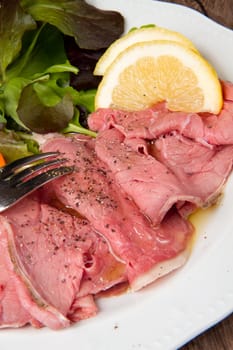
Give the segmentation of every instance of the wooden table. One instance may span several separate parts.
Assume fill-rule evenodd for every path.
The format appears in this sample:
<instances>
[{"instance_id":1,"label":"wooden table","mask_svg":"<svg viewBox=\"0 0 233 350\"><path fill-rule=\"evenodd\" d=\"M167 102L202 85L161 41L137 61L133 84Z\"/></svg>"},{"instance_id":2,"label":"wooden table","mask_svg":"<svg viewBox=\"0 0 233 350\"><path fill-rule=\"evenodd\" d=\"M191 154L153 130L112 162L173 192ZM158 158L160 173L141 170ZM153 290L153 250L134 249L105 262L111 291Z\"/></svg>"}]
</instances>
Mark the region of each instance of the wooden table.
<instances>
[{"instance_id":1,"label":"wooden table","mask_svg":"<svg viewBox=\"0 0 233 350\"><path fill-rule=\"evenodd\" d=\"M233 350L233 314L224 320L199 336L181 348L180 350ZM213 19L217 22L226 26L233 29L233 0L165 0L172 3L177 3L183 5L191 7L199 11Z\"/></svg>"}]
</instances>

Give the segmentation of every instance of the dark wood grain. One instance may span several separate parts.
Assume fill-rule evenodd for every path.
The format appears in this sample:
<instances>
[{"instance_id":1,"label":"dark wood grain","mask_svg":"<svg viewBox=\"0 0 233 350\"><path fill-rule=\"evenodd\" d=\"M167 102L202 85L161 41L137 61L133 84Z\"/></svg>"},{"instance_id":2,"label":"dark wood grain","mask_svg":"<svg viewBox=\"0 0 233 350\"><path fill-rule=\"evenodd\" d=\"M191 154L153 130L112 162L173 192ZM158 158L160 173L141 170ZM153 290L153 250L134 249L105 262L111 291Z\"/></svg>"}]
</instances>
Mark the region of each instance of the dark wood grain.
<instances>
[{"instance_id":1,"label":"dark wood grain","mask_svg":"<svg viewBox=\"0 0 233 350\"><path fill-rule=\"evenodd\" d=\"M233 350L233 314L227 318L199 336L181 348L179 350Z\"/></svg>"},{"instance_id":2,"label":"dark wood grain","mask_svg":"<svg viewBox=\"0 0 233 350\"><path fill-rule=\"evenodd\" d=\"M228 27L233 29L233 0L163 0L168 2L175 3L188 6L197 10L205 14L217 22Z\"/></svg>"},{"instance_id":3,"label":"dark wood grain","mask_svg":"<svg viewBox=\"0 0 233 350\"><path fill-rule=\"evenodd\" d=\"M233 314L224 320L197 337L193 340L178 350L233 350ZM195 9L211 18L217 22L229 28L233 29L233 0L163 0L168 2L175 3L187 6Z\"/></svg>"}]
</instances>

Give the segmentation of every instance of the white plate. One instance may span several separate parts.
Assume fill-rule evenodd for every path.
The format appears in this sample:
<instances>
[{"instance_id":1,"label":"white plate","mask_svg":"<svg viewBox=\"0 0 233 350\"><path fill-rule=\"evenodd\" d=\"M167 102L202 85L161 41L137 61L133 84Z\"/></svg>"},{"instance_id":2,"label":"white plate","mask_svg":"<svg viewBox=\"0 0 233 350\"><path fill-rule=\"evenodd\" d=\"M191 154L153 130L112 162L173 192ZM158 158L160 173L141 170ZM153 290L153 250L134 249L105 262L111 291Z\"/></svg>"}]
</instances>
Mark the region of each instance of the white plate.
<instances>
[{"instance_id":1,"label":"white plate","mask_svg":"<svg viewBox=\"0 0 233 350\"><path fill-rule=\"evenodd\" d=\"M187 341L217 322L233 311L233 228L232 213L233 175L227 184L224 196L219 207L196 218L197 226L197 238L191 258L183 268L141 291L134 294L128 294L103 300L99 303L100 311L96 317L82 322L68 329L56 332L46 329L35 330L31 328L15 330L0 330L0 345L2 350L11 349L38 350L52 348L58 350L70 349L93 350L169 350L176 349ZM181 32L190 38L198 48L215 66L221 78L233 81L233 31L225 28L206 18L197 12L182 6L149 0L92 0L91 3L102 8L119 10L125 17L127 21L127 29L131 27L149 23L154 23Z\"/></svg>"}]
</instances>

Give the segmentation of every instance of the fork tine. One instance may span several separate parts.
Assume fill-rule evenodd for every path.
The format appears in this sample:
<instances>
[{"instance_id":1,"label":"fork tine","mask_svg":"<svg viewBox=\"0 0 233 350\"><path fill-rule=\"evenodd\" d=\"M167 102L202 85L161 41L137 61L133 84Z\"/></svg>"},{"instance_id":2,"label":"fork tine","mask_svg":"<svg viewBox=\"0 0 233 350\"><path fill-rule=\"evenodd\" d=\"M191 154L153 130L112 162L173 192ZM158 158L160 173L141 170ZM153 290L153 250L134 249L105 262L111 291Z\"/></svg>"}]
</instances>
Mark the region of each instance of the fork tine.
<instances>
[{"instance_id":1,"label":"fork tine","mask_svg":"<svg viewBox=\"0 0 233 350\"><path fill-rule=\"evenodd\" d=\"M27 165L28 165L31 163L37 162L37 161L58 156L61 153L57 152L49 152L45 153L42 153L35 155L30 156L19 159L16 160L10 163L3 168L1 170L0 175L0 179L4 179L13 174L13 172L17 170L21 167Z\"/></svg>"},{"instance_id":2,"label":"fork tine","mask_svg":"<svg viewBox=\"0 0 233 350\"><path fill-rule=\"evenodd\" d=\"M49 167L55 165L61 164L68 160L64 159L59 159L61 158L37 164L29 167L23 170L12 176L11 180L10 178L11 185L15 185L16 186L19 182L24 180L25 179L30 175L36 175L37 172L44 169Z\"/></svg>"},{"instance_id":3,"label":"fork tine","mask_svg":"<svg viewBox=\"0 0 233 350\"><path fill-rule=\"evenodd\" d=\"M70 166L64 166L57 168L51 169L44 173L42 173L27 181L23 182L20 183L17 187L14 200L13 202L16 203L24 197L33 191L44 185L49 182L60 177L70 173L74 171L74 167Z\"/></svg>"}]
</instances>

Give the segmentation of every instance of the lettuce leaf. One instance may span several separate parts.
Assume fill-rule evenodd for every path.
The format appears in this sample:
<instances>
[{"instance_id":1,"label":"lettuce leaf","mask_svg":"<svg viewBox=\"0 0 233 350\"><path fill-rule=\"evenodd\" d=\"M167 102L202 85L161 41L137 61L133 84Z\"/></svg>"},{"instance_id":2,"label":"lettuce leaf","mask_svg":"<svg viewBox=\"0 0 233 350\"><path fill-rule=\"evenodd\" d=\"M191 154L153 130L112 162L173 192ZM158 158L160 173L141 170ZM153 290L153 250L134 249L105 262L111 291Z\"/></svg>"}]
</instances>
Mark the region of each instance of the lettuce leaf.
<instances>
[{"instance_id":1,"label":"lettuce leaf","mask_svg":"<svg viewBox=\"0 0 233 350\"><path fill-rule=\"evenodd\" d=\"M17 113L20 119L29 130L43 134L51 132L58 132L67 126L69 122L72 118L74 113L74 107L72 98L70 94L65 92L62 88L61 96L57 93L56 88L54 90L52 84L36 83L27 86L23 90L18 104Z\"/></svg>"},{"instance_id":2,"label":"lettuce leaf","mask_svg":"<svg viewBox=\"0 0 233 350\"><path fill-rule=\"evenodd\" d=\"M105 50L110 44L122 34L124 25L124 19L118 12L100 10L82 0L0 0L0 151L8 162L26 155L38 152L38 145L33 139L32 131L43 134L49 132L76 132L95 136L94 132L88 130L85 120L88 113L93 111L94 105L95 89L97 82L90 86L90 78L86 79L87 74L86 65L86 58L92 56L89 62L88 74L91 75L93 66L100 52ZM82 60L84 64L84 80L81 76L82 87L87 80L86 91L77 91L78 84L71 85L71 77L74 78L79 72L79 63L74 65L69 59L64 43L67 37L74 42L76 47L80 46L86 50ZM77 60L80 62L80 55Z\"/></svg>"},{"instance_id":3,"label":"lettuce leaf","mask_svg":"<svg viewBox=\"0 0 233 350\"><path fill-rule=\"evenodd\" d=\"M21 93L25 86L27 86L31 81L28 79L21 77L16 77L11 79L10 79L6 85L5 86L4 91L2 95L2 99L4 100L5 114L6 115L11 117L15 122L17 124L21 127L24 128L25 126L21 120L20 119L17 113L18 102L21 95Z\"/></svg>"},{"instance_id":4,"label":"lettuce leaf","mask_svg":"<svg viewBox=\"0 0 233 350\"><path fill-rule=\"evenodd\" d=\"M57 27L63 33L70 36L73 36L79 47L86 49L91 49L96 50L107 47L123 33L124 27L124 20L121 14L115 11L105 11L97 8L87 3L83 0L21 0L21 4L26 11L31 14L35 20L49 23Z\"/></svg>"},{"instance_id":5,"label":"lettuce leaf","mask_svg":"<svg viewBox=\"0 0 233 350\"><path fill-rule=\"evenodd\" d=\"M27 34L23 42L22 52L18 60L15 61L7 72L7 79L10 79L15 76L20 76L26 78L34 79L49 73L64 72L72 72L76 74L78 73L78 69L69 63L65 50L63 36L57 28L48 24L45 24L38 29Z\"/></svg>"},{"instance_id":6,"label":"lettuce leaf","mask_svg":"<svg viewBox=\"0 0 233 350\"><path fill-rule=\"evenodd\" d=\"M3 87L2 99L5 101L5 113L12 118L19 126L32 131L43 133L62 130L69 122L72 119L74 110L73 105L75 102L75 93L69 85L69 72L77 74L78 69L70 64L65 53L63 37L58 29L46 23L36 31L30 32L24 40L21 56L11 64L10 68L6 72L6 81ZM30 97L29 92L32 94Z\"/></svg>"},{"instance_id":7,"label":"lettuce leaf","mask_svg":"<svg viewBox=\"0 0 233 350\"><path fill-rule=\"evenodd\" d=\"M0 131L0 153L2 153L7 163L8 163L17 159L20 158L30 155L34 153L39 153L39 148L38 144L34 141L31 135L24 133L17 132L10 130L3 130L5 131Z\"/></svg>"},{"instance_id":8,"label":"lettuce leaf","mask_svg":"<svg viewBox=\"0 0 233 350\"><path fill-rule=\"evenodd\" d=\"M5 103L3 99L1 97L0 100L0 131L2 127L6 122L5 113Z\"/></svg>"},{"instance_id":9,"label":"lettuce leaf","mask_svg":"<svg viewBox=\"0 0 233 350\"><path fill-rule=\"evenodd\" d=\"M28 30L30 30L36 27L36 24L33 18L28 14L23 11L19 4L19 0L1 0L0 7L0 54L0 83L5 81L5 73L6 69L13 60L17 56L21 49L22 43L22 38L24 33Z\"/></svg>"},{"instance_id":10,"label":"lettuce leaf","mask_svg":"<svg viewBox=\"0 0 233 350\"><path fill-rule=\"evenodd\" d=\"M73 118L66 128L61 131L64 133L80 133L88 135L94 137L96 136L96 133L82 126L80 122L80 111L77 109L75 109L75 113Z\"/></svg>"},{"instance_id":11,"label":"lettuce leaf","mask_svg":"<svg viewBox=\"0 0 233 350\"><path fill-rule=\"evenodd\" d=\"M94 110L94 102L96 93L96 89L90 89L87 91L80 91L78 97L77 104L86 108L88 112L93 112Z\"/></svg>"}]
</instances>

